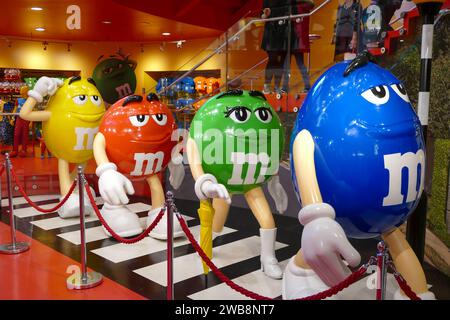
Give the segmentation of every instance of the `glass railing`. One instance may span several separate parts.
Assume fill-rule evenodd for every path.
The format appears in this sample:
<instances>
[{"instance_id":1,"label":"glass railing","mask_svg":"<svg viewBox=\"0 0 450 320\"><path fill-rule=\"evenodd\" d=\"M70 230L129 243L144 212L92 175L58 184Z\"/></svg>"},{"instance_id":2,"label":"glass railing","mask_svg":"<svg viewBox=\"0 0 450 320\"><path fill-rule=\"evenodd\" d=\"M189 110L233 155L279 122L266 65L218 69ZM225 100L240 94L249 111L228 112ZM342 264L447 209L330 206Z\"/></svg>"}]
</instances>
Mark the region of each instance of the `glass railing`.
<instances>
[{"instance_id":1,"label":"glass railing","mask_svg":"<svg viewBox=\"0 0 450 320\"><path fill-rule=\"evenodd\" d=\"M300 1L298 6L273 7L267 17L261 17L262 10L249 13L194 57L192 57L172 75L160 80L157 86L149 90L157 92L165 102L186 113L192 105L194 109L209 97L222 90L239 87L245 89L263 90L267 93L273 93L273 99L277 101L276 109L280 111L289 111L288 98L284 99L285 93L291 93L297 97L298 103L293 109L300 107L300 94L309 86L304 84L301 70L309 77L316 75L332 60L331 40L333 29L329 22L331 18L331 10L323 10L332 0L316 1L315 6L311 1ZM303 60L304 69L298 69L294 60ZM321 42L327 42L330 48L325 51ZM301 33L302 38L295 37L297 32ZM316 53L310 55L309 48ZM284 97L276 99L277 94ZM299 8L304 5L308 8Z\"/></svg>"},{"instance_id":2,"label":"glass railing","mask_svg":"<svg viewBox=\"0 0 450 320\"><path fill-rule=\"evenodd\" d=\"M203 50L186 61L171 78L161 82L150 91L157 91L165 102L173 106L180 125L187 128L195 110L211 97L221 91L233 88L263 91L274 108L280 115L289 137L295 117L295 112L300 108L309 88L324 70L336 62L368 48L375 54L385 54L386 39L404 37L411 33L410 27L411 17L418 17L413 1L390 1L385 6L376 5L374 1L346 1L326 0L318 1L302 0L291 6L277 7L251 12L241 19ZM392 45L388 53L395 51Z\"/></svg>"}]
</instances>

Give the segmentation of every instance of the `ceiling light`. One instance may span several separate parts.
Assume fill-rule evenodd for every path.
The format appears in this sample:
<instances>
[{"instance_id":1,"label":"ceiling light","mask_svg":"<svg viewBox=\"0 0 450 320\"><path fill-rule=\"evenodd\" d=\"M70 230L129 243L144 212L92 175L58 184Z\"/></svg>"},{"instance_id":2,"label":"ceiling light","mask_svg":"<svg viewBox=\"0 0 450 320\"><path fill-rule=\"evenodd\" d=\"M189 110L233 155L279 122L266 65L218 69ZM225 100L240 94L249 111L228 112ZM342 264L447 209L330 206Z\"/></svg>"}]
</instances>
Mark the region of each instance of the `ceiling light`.
<instances>
[{"instance_id":1,"label":"ceiling light","mask_svg":"<svg viewBox=\"0 0 450 320\"><path fill-rule=\"evenodd\" d=\"M163 32L162 35L165 36L169 36L172 34L169 32Z\"/></svg>"},{"instance_id":2,"label":"ceiling light","mask_svg":"<svg viewBox=\"0 0 450 320\"><path fill-rule=\"evenodd\" d=\"M40 7L31 7L30 9L33 11L41 11L44 9Z\"/></svg>"},{"instance_id":3,"label":"ceiling light","mask_svg":"<svg viewBox=\"0 0 450 320\"><path fill-rule=\"evenodd\" d=\"M104 24L110 24L113 22L105 20L101 22Z\"/></svg>"},{"instance_id":4,"label":"ceiling light","mask_svg":"<svg viewBox=\"0 0 450 320\"><path fill-rule=\"evenodd\" d=\"M38 27L34 29L37 30L35 31L42 32L46 30L46 29L42 27Z\"/></svg>"}]
</instances>

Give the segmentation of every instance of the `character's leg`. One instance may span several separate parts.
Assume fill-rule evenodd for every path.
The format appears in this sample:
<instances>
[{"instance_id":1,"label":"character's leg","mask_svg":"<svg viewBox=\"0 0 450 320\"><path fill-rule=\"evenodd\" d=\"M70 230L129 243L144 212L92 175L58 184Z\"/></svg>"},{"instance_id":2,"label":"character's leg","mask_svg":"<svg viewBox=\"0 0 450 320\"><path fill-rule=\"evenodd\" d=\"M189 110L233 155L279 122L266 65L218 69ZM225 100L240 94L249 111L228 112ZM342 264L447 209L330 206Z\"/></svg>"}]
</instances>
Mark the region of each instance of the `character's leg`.
<instances>
[{"instance_id":1,"label":"character's leg","mask_svg":"<svg viewBox=\"0 0 450 320\"><path fill-rule=\"evenodd\" d=\"M71 176L69 168L69 164L66 160L62 159L58 159L58 171L60 187L61 196L60 200L64 198L67 193L68 193L73 182L73 178ZM79 216L79 204L78 185L74 191L69 197L64 205L60 208L58 212L61 218L67 218ZM93 211L93 210L88 197L85 193L84 202L84 211L85 215L90 215ZM95 196L92 188L91 190Z\"/></svg>"},{"instance_id":2,"label":"character's leg","mask_svg":"<svg viewBox=\"0 0 450 320\"><path fill-rule=\"evenodd\" d=\"M268 203L260 186L245 193L245 197L249 206L258 222L260 226L261 248L261 270L268 276L275 279L281 279L283 274L275 255L275 246L277 229Z\"/></svg>"},{"instance_id":3,"label":"character's leg","mask_svg":"<svg viewBox=\"0 0 450 320\"><path fill-rule=\"evenodd\" d=\"M66 160L60 159L58 159L58 172L60 187L60 192L62 196L66 195L69 190L73 180L70 174L69 168L69 164Z\"/></svg>"},{"instance_id":4,"label":"character's leg","mask_svg":"<svg viewBox=\"0 0 450 320\"><path fill-rule=\"evenodd\" d=\"M223 199L215 198L212 203L214 210L214 215L212 228L213 232L213 237L216 236L222 232L225 223L228 216L229 210L230 205ZM231 199L231 194L230 197Z\"/></svg>"},{"instance_id":5,"label":"character's leg","mask_svg":"<svg viewBox=\"0 0 450 320\"><path fill-rule=\"evenodd\" d=\"M423 299L430 300L435 299L434 294L428 290L425 275L422 267L414 252L405 238L402 232L396 227L394 230L382 235L383 239L387 244L394 263L397 270L407 282L411 288L417 295ZM398 290L395 294L394 299L407 299L406 295Z\"/></svg>"},{"instance_id":6,"label":"character's leg","mask_svg":"<svg viewBox=\"0 0 450 320\"><path fill-rule=\"evenodd\" d=\"M163 188L160 180L157 175L153 175L146 179L150 187L151 195L152 209L148 212L147 225L148 226L155 220L164 205L165 201L165 197ZM167 240L167 214L164 214L163 218L159 222L153 230L149 235L154 238L162 240ZM178 237L183 236L183 232L177 218L174 215L173 226L173 232L174 238Z\"/></svg>"}]
</instances>

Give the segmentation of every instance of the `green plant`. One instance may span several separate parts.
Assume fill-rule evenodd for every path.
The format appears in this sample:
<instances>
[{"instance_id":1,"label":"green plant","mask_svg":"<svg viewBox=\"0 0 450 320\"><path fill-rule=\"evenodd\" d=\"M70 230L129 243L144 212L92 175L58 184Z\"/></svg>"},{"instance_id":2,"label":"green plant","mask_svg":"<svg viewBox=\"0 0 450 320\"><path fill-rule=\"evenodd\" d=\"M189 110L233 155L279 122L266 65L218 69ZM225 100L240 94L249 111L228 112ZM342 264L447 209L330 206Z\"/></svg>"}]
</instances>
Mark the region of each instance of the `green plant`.
<instances>
[{"instance_id":1,"label":"green plant","mask_svg":"<svg viewBox=\"0 0 450 320\"><path fill-rule=\"evenodd\" d=\"M445 219L445 215L447 199L447 188L449 167L450 155L450 139L436 139L435 144L434 161L434 165L432 179L432 187L427 220L429 228L450 248L450 234L448 233Z\"/></svg>"},{"instance_id":2,"label":"green plant","mask_svg":"<svg viewBox=\"0 0 450 320\"><path fill-rule=\"evenodd\" d=\"M450 16L444 16L435 27L433 53L434 58L432 65L430 106L429 117L429 129L435 138L448 138L450 125L450 99L447 98L450 91L450 83L449 79L450 71ZM401 48L393 56L384 61L384 65L391 68L392 72L405 83L411 102L417 108L419 88L420 70L421 59L420 56L420 28L418 28L416 38L412 45Z\"/></svg>"}]
</instances>

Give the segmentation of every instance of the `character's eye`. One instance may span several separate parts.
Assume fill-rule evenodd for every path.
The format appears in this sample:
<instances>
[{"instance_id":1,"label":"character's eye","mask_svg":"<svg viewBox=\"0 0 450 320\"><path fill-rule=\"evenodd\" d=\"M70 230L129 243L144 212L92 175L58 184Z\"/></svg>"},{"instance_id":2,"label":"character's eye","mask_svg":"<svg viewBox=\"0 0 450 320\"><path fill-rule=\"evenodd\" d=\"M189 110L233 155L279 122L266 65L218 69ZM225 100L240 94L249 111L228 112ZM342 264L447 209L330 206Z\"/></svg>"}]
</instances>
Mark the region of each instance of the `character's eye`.
<instances>
[{"instance_id":1,"label":"character's eye","mask_svg":"<svg viewBox=\"0 0 450 320\"><path fill-rule=\"evenodd\" d=\"M85 95L80 95L73 97L72 101L73 100L77 105L84 105L87 101L87 96Z\"/></svg>"},{"instance_id":2,"label":"character's eye","mask_svg":"<svg viewBox=\"0 0 450 320\"><path fill-rule=\"evenodd\" d=\"M108 67L104 69L103 72L105 74L110 74L113 70L113 68L112 67Z\"/></svg>"},{"instance_id":3,"label":"character's eye","mask_svg":"<svg viewBox=\"0 0 450 320\"><path fill-rule=\"evenodd\" d=\"M145 125L148 123L150 116L148 115L136 115L134 116L130 116L129 119L132 125L138 127L140 127Z\"/></svg>"},{"instance_id":4,"label":"character's eye","mask_svg":"<svg viewBox=\"0 0 450 320\"><path fill-rule=\"evenodd\" d=\"M251 113L251 110L245 107L234 107L226 111L226 117L227 117L231 118L234 122L242 124L246 122L247 122L250 117Z\"/></svg>"},{"instance_id":5,"label":"character's eye","mask_svg":"<svg viewBox=\"0 0 450 320\"><path fill-rule=\"evenodd\" d=\"M156 115L152 115L153 120L158 124L158 125L163 126L167 123L167 115L165 114L154 114Z\"/></svg>"},{"instance_id":6,"label":"character's eye","mask_svg":"<svg viewBox=\"0 0 450 320\"><path fill-rule=\"evenodd\" d=\"M102 101L100 97L96 95L94 95L90 97L91 100L94 105L99 106L100 106L100 105Z\"/></svg>"},{"instance_id":7,"label":"character's eye","mask_svg":"<svg viewBox=\"0 0 450 320\"><path fill-rule=\"evenodd\" d=\"M395 84L390 87L404 100L404 101L409 103L410 101L406 91L406 89L403 84L399 83L400 84Z\"/></svg>"},{"instance_id":8,"label":"character's eye","mask_svg":"<svg viewBox=\"0 0 450 320\"><path fill-rule=\"evenodd\" d=\"M362 93L362 97L372 104L379 105L385 104L389 99L389 91L387 86L376 86Z\"/></svg>"},{"instance_id":9,"label":"character's eye","mask_svg":"<svg viewBox=\"0 0 450 320\"><path fill-rule=\"evenodd\" d=\"M256 108L255 114L256 112L256 116L261 122L265 123L269 123L272 119L272 113L270 109L265 107L261 107L257 109Z\"/></svg>"}]
</instances>

